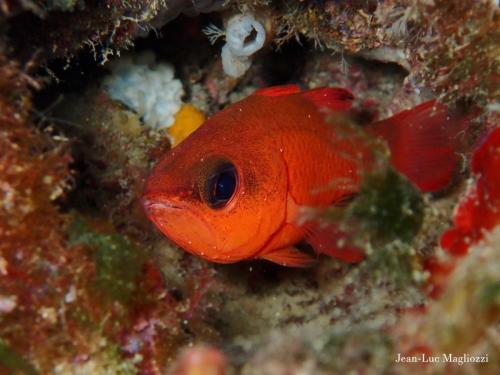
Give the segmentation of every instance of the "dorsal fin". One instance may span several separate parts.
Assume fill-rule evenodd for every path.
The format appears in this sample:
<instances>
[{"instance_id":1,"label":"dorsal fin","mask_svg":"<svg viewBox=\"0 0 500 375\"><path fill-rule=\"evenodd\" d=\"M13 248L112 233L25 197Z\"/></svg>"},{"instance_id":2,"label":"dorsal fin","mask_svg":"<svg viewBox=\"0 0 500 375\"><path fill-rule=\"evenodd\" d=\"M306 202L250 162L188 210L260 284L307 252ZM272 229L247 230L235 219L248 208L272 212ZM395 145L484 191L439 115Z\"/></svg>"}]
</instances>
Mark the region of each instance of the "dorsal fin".
<instances>
[{"instance_id":1,"label":"dorsal fin","mask_svg":"<svg viewBox=\"0 0 500 375\"><path fill-rule=\"evenodd\" d=\"M295 84L290 84L288 85L276 86L259 89L254 92L255 95L275 97L280 96L285 96L295 94L301 92L299 85Z\"/></svg>"},{"instance_id":2,"label":"dorsal fin","mask_svg":"<svg viewBox=\"0 0 500 375\"><path fill-rule=\"evenodd\" d=\"M293 95L298 93L313 104L320 109L325 108L335 111L343 111L350 108L354 99L354 95L348 90L342 88L330 87L318 88L305 91L301 91L299 85L295 84L291 84L287 85L277 86L260 89L254 92L255 95L274 97Z\"/></svg>"},{"instance_id":3,"label":"dorsal fin","mask_svg":"<svg viewBox=\"0 0 500 375\"><path fill-rule=\"evenodd\" d=\"M335 111L343 111L348 109L352 106L352 102L354 99L354 95L348 90L340 88L330 87L325 88L318 88L306 91L300 94L305 98L310 101L319 108L324 108L329 109Z\"/></svg>"}]
</instances>

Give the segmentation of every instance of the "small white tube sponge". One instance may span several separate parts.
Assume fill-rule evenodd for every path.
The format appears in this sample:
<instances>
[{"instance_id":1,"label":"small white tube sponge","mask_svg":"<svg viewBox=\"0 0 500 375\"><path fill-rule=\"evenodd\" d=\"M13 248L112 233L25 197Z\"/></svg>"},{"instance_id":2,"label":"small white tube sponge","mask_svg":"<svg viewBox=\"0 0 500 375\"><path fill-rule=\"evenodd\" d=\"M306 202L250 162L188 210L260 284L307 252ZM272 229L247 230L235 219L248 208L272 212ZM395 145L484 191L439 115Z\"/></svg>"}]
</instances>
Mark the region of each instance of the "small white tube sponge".
<instances>
[{"instance_id":1,"label":"small white tube sponge","mask_svg":"<svg viewBox=\"0 0 500 375\"><path fill-rule=\"evenodd\" d=\"M255 19L253 15L237 15L232 17L228 22L225 34L227 43L223 46L221 55L224 72L233 78L237 78L243 75L249 68L251 64L250 56L263 47L266 37L266 33L262 24Z\"/></svg>"},{"instance_id":2,"label":"small white tube sponge","mask_svg":"<svg viewBox=\"0 0 500 375\"><path fill-rule=\"evenodd\" d=\"M112 67L112 74L104 79L103 83L106 91L111 98L122 103L136 112L142 119L145 124L155 129L170 127L174 122L176 113L180 110L182 103L181 97L184 93L182 84L178 79L174 79L174 70L171 64L165 63L155 64L154 54L146 53L133 60L125 58L118 60Z\"/></svg>"}]
</instances>

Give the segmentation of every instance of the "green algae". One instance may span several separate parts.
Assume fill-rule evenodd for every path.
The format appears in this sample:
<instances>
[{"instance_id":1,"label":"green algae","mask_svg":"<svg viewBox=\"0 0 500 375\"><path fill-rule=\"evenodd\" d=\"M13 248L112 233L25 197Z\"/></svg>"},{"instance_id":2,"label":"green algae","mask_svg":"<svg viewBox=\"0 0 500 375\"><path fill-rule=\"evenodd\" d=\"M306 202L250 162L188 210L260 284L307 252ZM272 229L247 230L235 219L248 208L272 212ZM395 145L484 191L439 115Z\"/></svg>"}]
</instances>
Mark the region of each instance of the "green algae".
<instances>
[{"instance_id":1,"label":"green algae","mask_svg":"<svg viewBox=\"0 0 500 375\"><path fill-rule=\"evenodd\" d=\"M6 344L0 340L0 371L2 366L3 367L9 370L11 374L22 374L33 375L38 373L34 366L12 349Z\"/></svg>"},{"instance_id":2,"label":"green algae","mask_svg":"<svg viewBox=\"0 0 500 375\"><path fill-rule=\"evenodd\" d=\"M479 298L480 306L485 309L489 308L495 305L500 305L500 281L492 281L482 286L479 294Z\"/></svg>"},{"instance_id":3,"label":"green algae","mask_svg":"<svg viewBox=\"0 0 500 375\"><path fill-rule=\"evenodd\" d=\"M382 283L387 280L400 287L414 283L413 275L417 265L414 251L410 245L422 226L424 217L424 201L418 189L404 177L391 168L386 169L367 175L363 181L358 197L348 209L347 217L355 220L362 232L367 233L368 237L367 248L369 255L361 267L370 270L370 277L377 283Z\"/></svg>"},{"instance_id":4,"label":"green algae","mask_svg":"<svg viewBox=\"0 0 500 375\"><path fill-rule=\"evenodd\" d=\"M104 234L93 230L82 216L75 215L74 220L69 229L69 243L75 245L86 245L96 250L94 254L96 265L96 287L104 296L111 301L118 301L124 303L129 302L136 287L136 281L141 271L144 259L138 248L127 237L116 234Z\"/></svg>"},{"instance_id":5,"label":"green algae","mask_svg":"<svg viewBox=\"0 0 500 375\"><path fill-rule=\"evenodd\" d=\"M381 173L377 172L366 176L362 184L358 197L348 209L347 216L356 219L364 230L371 232L375 241L388 241L398 239L403 242L408 243L413 239L420 229L423 222L424 206L421 194L408 180L391 168Z\"/></svg>"},{"instance_id":6,"label":"green algae","mask_svg":"<svg viewBox=\"0 0 500 375\"><path fill-rule=\"evenodd\" d=\"M379 285L384 285L387 281L397 287L402 288L415 283L414 275L414 271L420 269L414 252L410 246L400 241L394 241L375 249L360 267L366 270L369 278Z\"/></svg>"}]
</instances>

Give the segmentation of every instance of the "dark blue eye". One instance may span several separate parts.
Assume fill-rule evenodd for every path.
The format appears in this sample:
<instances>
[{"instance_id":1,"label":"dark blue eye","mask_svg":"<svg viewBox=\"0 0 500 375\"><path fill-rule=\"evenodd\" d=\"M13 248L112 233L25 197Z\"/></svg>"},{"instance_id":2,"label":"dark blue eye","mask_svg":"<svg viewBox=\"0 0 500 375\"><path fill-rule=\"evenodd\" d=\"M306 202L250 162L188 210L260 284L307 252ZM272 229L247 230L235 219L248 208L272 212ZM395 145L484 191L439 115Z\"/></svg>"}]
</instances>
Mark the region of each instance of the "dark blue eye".
<instances>
[{"instance_id":1,"label":"dark blue eye","mask_svg":"<svg viewBox=\"0 0 500 375\"><path fill-rule=\"evenodd\" d=\"M206 190L208 203L212 208L223 208L235 193L238 181L238 178L236 170L233 164L229 163L225 163L216 168L214 172L207 180Z\"/></svg>"}]
</instances>

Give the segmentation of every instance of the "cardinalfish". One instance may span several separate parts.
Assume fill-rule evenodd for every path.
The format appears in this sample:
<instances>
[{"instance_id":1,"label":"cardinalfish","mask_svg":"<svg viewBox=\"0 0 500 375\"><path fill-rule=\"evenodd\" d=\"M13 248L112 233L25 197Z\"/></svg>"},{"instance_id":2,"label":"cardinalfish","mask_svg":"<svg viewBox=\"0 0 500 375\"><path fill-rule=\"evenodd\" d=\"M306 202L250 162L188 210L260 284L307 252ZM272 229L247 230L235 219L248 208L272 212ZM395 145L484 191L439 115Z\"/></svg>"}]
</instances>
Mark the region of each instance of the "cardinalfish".
<instances>
[{"instance_id":1,"label":"cardinalfish","mask_svg":"<svg viewBox=\"0 0 500 375\"><path fill-rule=\"evenodd\" d=\"M345 115L355 98L348 90L337 88L324 88L302 91L296 84L263 89L215 114L180 144L166 153L157 163L146 182L142 200L147 215L164 234L189 253L213 262L231 263L249 259L265 259L282 265L299 267L310 265L316 258L296 248L297 244L305 241L319 254L326 254L353 263L364 258L359 249L340 246L339 231L329 229L319 217L303 220L301 213L304 207L320 211L332 206L341 205L358 192L362 176L362 164L356 156L364 153L363 146L356 138L343 136L340 127L325 118L324 110ZM390 162L423 192L439 191L448 186L454 175L459 161L457 134L468 125L463 117L450 115L447 107L432 100L364 128L368 134L385 140L391 153Z\"/></svg>"}]
</instances>

